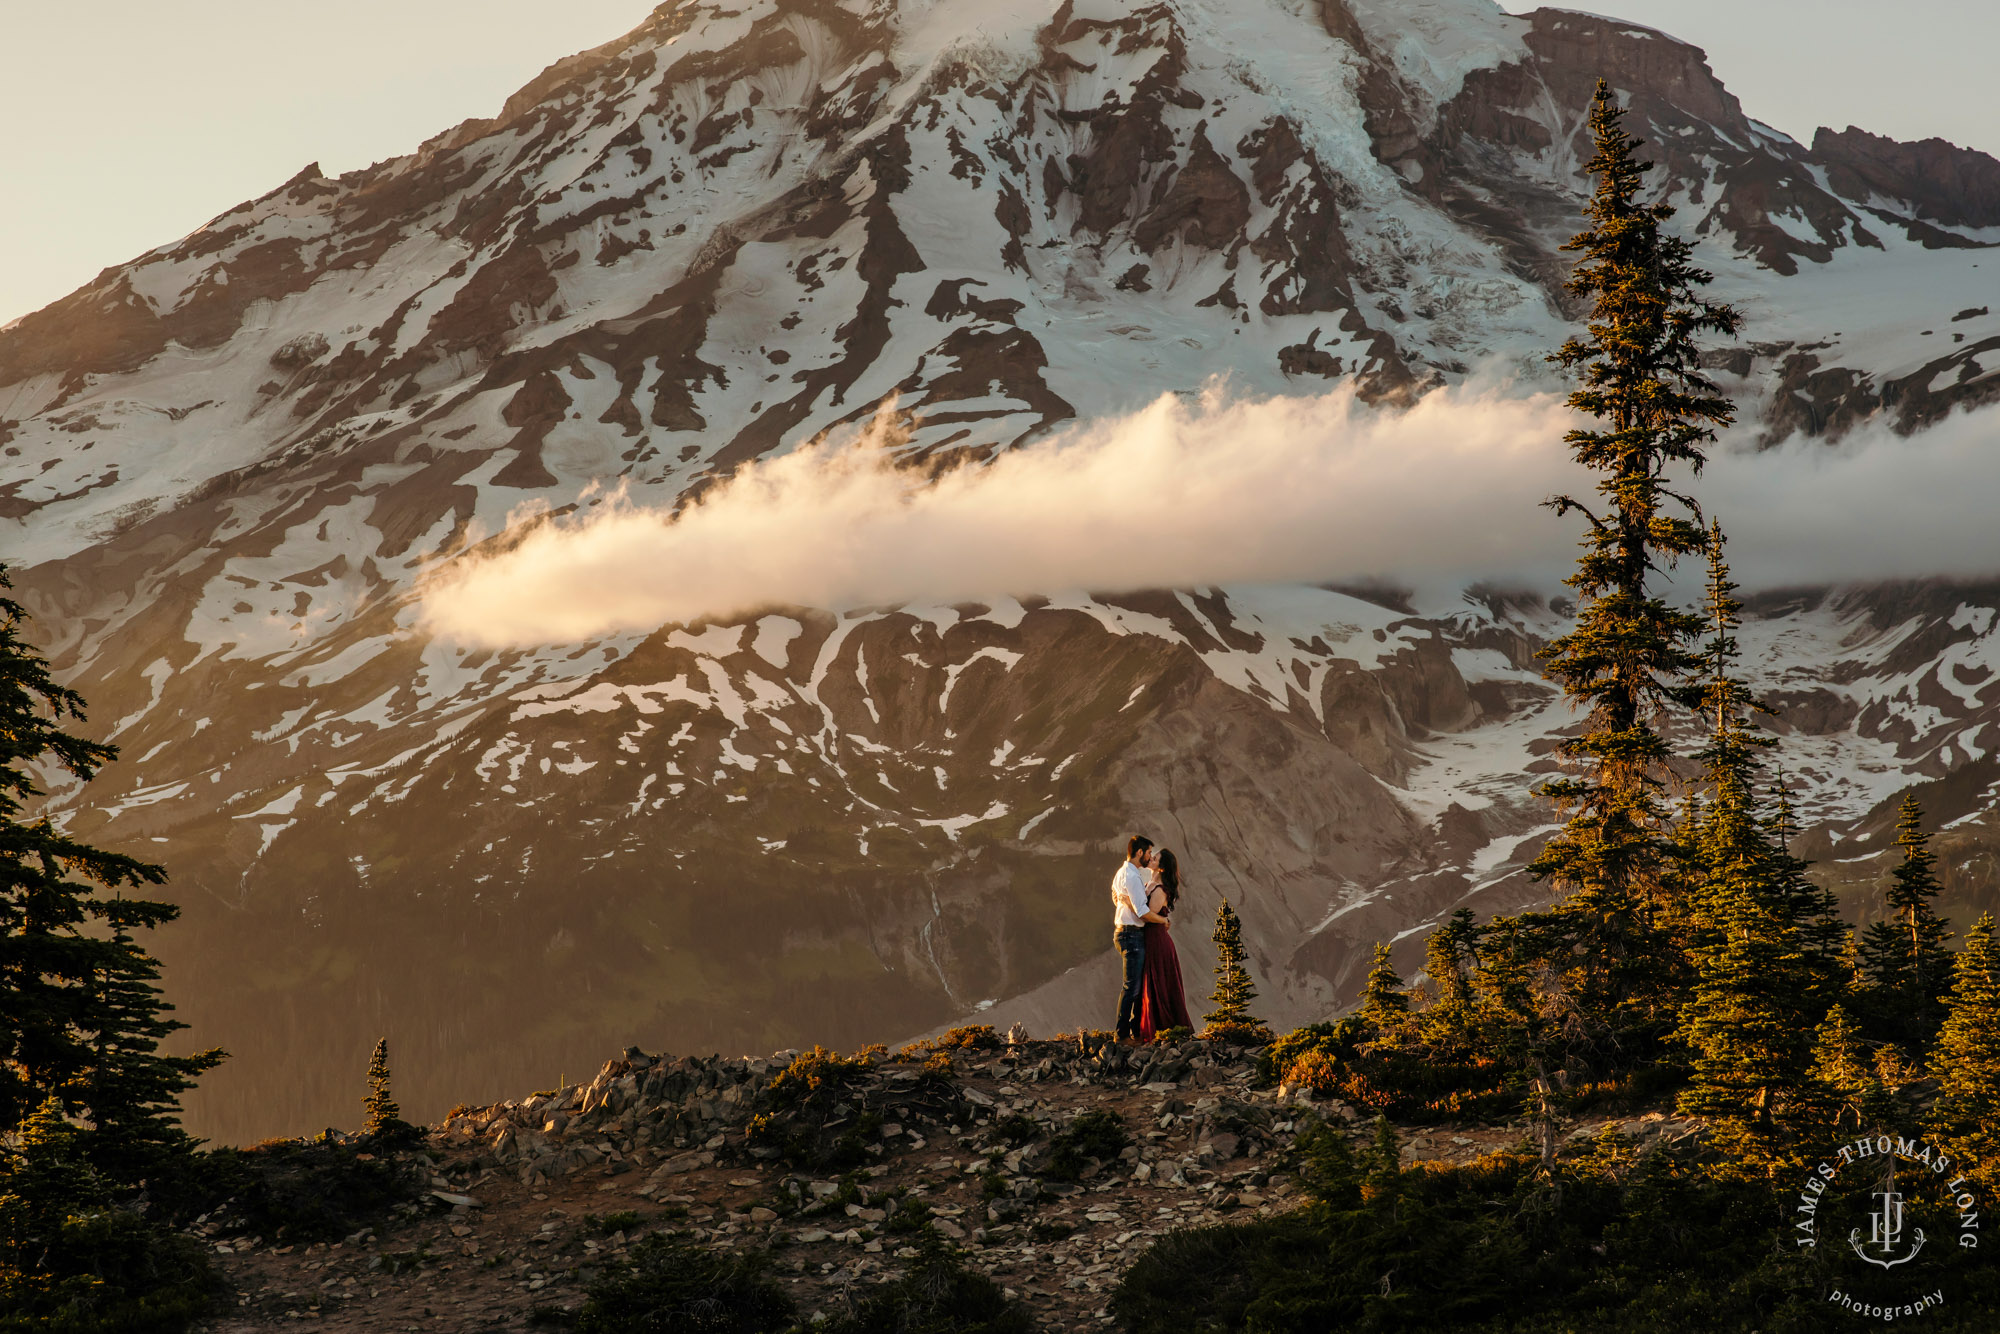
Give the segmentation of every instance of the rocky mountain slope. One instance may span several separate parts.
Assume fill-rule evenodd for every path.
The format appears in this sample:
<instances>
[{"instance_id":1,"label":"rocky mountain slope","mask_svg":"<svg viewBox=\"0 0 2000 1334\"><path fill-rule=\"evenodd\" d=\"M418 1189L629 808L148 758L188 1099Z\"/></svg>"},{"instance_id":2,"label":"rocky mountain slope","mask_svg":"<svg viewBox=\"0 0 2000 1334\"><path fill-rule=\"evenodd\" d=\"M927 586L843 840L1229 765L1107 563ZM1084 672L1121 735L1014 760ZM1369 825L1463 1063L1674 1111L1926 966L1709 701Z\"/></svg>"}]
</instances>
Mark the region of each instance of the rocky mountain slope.
<instances>
[{"instance_id":1,"label":"rocky mountain slope","mask_svg":"<svg viewBox=\"0 0 2000 1334\"><path fill-rule=\"evenodd\" d=\"M1548 817L1528 791L1565 716L1535 672L1533 650L1561 619L1539 601L1484 592L1434 605L1385 591L1272 588L1050 596L953 607L784 612L532 650L477 651L416 633L416 581L527 504L588 508L611 482L668 505L754 458L893 409L912 465L980 458L1225 372L1242 393L1290 393L1347 378L1390 405L1497 361L1532 376L1566 327L1560 244L1576 226L1583 106L1600 74L1625 95L1749 335L1717 367L1768 434L1837 434L1878 413L1907 431L2000 395L2000 320L1978 296L2000 240L2000 162L1952 146L1822 131L1808 148L1748 118L1691 45L1569 10L1509 16L1482 0L1006 3L668 4L627 37L553 65L500 111L360 173L297 178L0 331L0 506L6 554L52 658L126 757L86 791L57 787L51 809L77 833L168 862L188 916L160 942L185 1016L236 1055L195 1101L196 1129L233 1138L345 1119L349 1086L379 1033L410 1055L414 1109L543 1081L632 1035L679 1050L893 1039L977 1011L1066 1027L1104 1008L1102 892L1111 837L1143 824L1183 851L1191 879L1183 957L1206 969L1205 919L1223 893L1240 906L1271 1019L1289 1024L1340 1002L1370 941L1397 937L1413 963L1423 926L1463 901L1497 912L1535 896L1518 873ZM1829 874L1864 884L1884 800L1920 781L1952 828L1954 894L1989 898L1995 588L1888 587L1765 598L1747 638L1793 734L1788 762Z\"/></svg>"},{"instance_id":2,"label":"rocky mountain slope","mask_svg":"<svg viewBox=\"0 0 2000 1334\"><path fill-rule=\"evenodd\" d=\"M998 1051L956 1052L955 1071L941 1077L915 1060L877 1065L847 1095L879 1118L852 1168L790 1165L757 1148L743 1130L784 1059L667 1058L631 1049L586 1083L456 1113L420 1146L431 1189L418 1206L338 1240L306 1241L256 1234L227 1207L202 1226L233 1291L213 1334L243 1334L307 1318L328 1331L398 1330L443 1319L451 1329L528 1330L581 1307L584 1289L656 1232L720 1252L765 1251L802 1317L842 1315L918 1255L918 1232L927 1224L1049 1331L1109 1328L1105 1304L1137 1252L1171 1230L1287 1212L1302 1201L1289 1149L1314 1119L1347 1129L1364 1149L1372 1123L1359 1109L1300 1090L1256 1086L1254 1051L1190 1041L1157 1049L1084 1051L1074 1040L1025 1041ZM1442 1123L1403 1131L1404 1162L1466 1162L1521 1148L1524 1126ZM1656 1112L1587 1118L1568 1132L1578 1140L1617 1130L1643 1145L1666 1143L1697 1128ZM1123 1134L1091 1155L1076 1150L1079 1116L1118 1117Z\"/></svg>"}]
</instances>

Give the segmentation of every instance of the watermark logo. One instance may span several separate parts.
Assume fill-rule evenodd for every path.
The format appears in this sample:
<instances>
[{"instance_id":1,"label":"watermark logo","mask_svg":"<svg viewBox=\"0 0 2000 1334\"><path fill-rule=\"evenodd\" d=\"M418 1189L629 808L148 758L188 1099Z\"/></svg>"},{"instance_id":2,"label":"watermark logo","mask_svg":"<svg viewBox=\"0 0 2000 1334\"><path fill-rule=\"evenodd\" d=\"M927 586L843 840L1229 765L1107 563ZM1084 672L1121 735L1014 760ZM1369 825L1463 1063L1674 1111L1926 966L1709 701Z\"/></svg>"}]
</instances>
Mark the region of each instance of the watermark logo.
<instances>
[{"instance_id":1,"label":"watermark logo","mask_svg":"<svg viewBox=\"0 0 2000 1334\"><path fill-rule=\"evenodd\" d=\"M1896 1189L1895 1158L1890 1156L1887 1163L1883 1189L1873 1194L1880 1204L1870 1216L1870 1234L1865 1247L1858 1227L1851 1231L1849 1239L1852 1250L1866 1263L1889 1269L1915 1258L1927 1240L1922 1228L1912 1228L1914 1243L1900 1254L1895 1253L1904 1236L1904 1195ZM1880 1254L1870 1254L1869 1250L1878 1250Z\"/></svg>"},{"instance_id":2,"label":"watermark logo","mask_svg":"<svg viewBox=\"0 0 2000 1334\"><path fill-rule=\"evenodd\" d=\"M1822 1237L1831 1242L1831 1253L1823 1257L1837 1283L1827 1301L1865 1319L1888 1320L1922 1315L1945 1303L1945 1291L1935 1283L1943 1266L1932 1258L1947 1240L1960 1255L1976 1251L1980 1243L1982 1206L1968 1176L1947 1152L1920 1138L1875 1133L1846 1143L1812 1169L1800 1187L1793 1213L1794 1244L1803 1252L1817 1254Z\"/></svg>"}]
</instances>

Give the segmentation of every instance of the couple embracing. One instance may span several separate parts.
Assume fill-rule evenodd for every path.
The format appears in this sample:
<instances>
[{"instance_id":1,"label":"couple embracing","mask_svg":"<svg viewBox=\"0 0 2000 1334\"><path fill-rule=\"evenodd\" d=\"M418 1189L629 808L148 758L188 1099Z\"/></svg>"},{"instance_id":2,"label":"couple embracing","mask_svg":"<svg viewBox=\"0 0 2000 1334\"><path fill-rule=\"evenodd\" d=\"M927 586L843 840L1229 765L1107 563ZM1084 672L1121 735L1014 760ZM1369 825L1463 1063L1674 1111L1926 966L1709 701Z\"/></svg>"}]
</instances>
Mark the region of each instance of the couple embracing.
<instances>
[{"instance_id":1,"label":"couple embracing","mask_svg":"<svg viewBox=\"0 0 2000 1334\"><path fill-rule=\"evenodd\" d=\"M1170 935L1170 920L1180 893L1177 861L1171 849L1155 849L1150 839L1138 834L1129 838L1127 856L1112 880L1116 947L1123 960L1123 983L1115 1032L1118 1040L1149 1041L1165 1030L1193 1027L1186 1008L1178 955Z\"/></svg>"}]
</instances>

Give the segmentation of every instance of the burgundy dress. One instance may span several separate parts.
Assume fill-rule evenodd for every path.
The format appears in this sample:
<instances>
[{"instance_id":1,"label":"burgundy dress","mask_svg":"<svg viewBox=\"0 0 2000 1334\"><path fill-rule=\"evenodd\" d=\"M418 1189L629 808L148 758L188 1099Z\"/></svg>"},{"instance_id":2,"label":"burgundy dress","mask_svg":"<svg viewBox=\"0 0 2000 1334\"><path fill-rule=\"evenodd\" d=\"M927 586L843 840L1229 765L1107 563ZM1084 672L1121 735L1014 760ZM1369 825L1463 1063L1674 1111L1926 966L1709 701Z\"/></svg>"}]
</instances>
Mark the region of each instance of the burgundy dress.
<instances>
[{"instance_id":1,"label":"burgundy dress","mask_svg":"<svg viewBox=\"0 0 2000 1334\"><path fill-rule=\"evenodd\" d=\"M1139 1033L1141 1041L1152 1041L1160 1032L1174 1028L1193 1028L1186 1006L1180 965L1170 929L1157 923L1146 923L1144 939L1145 955L1143 984L1139 1020Z\"/></svg>"}]
</instances>

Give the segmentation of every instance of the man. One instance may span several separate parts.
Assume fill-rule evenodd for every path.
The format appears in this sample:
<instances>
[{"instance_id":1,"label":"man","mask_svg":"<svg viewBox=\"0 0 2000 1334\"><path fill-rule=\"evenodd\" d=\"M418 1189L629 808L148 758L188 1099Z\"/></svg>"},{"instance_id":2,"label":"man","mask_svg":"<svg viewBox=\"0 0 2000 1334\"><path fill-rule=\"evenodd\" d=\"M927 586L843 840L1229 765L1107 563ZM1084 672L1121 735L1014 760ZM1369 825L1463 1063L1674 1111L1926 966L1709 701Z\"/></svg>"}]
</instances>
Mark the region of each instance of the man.
<instances>
[{"instance_id":1,"label":"man","mask_svg":"<svg viewBox=\"0 0 2000 1334\"><path fill-rule=\"evenodd\" d=\"M1145 944L1144 921L1147 911L1148 897L1144 872L1150 863L1153 841L1136 833L1128 841L1127 857L1114 876L1111 887L1114 910L1114 943L1122 958L1122 989L1116 1021L1116 1038L1121 1041L1137 1039L1144 977Z\"/></svg>"}]
</instances>

